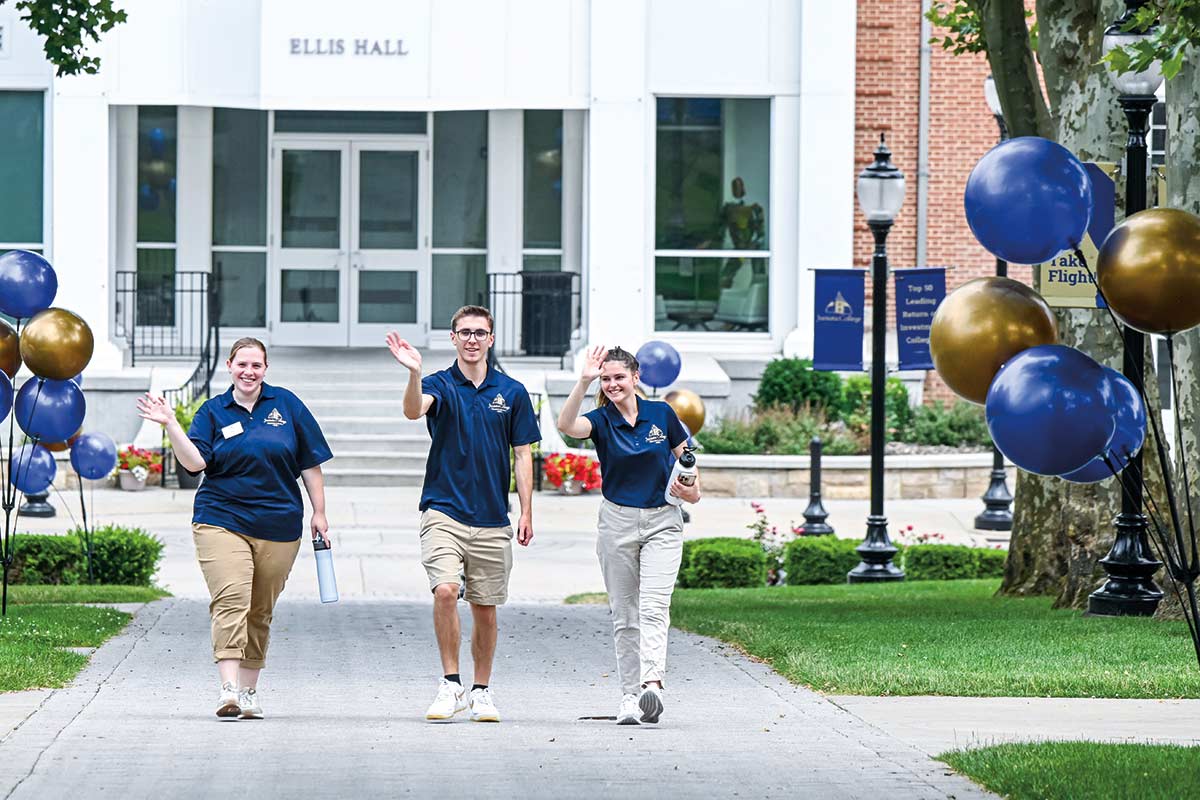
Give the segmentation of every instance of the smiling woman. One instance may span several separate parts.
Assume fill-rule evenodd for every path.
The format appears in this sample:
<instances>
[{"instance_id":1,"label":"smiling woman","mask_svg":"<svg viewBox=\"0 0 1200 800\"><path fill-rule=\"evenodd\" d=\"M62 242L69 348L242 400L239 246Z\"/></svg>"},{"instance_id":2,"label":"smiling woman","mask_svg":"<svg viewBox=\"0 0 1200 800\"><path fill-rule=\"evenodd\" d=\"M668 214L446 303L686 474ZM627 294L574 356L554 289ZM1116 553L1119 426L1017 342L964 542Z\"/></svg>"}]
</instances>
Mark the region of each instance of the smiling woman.
<instances>
[{"instance_id":1,"label":"smiling woman","mask_svg":"<svg viewBox=\"0 0 1200 800\"><path fill-rule=\"evenodd\" d=\"M263 713L257 696L257 680L265 662L273 609L298 553L303 530L303 505L297 479L302 479L313 509L310 525L311 536L329 542L321 464L333 457L317 423L300 399L288 390L264 382L268 364L265 344L255 338L242 338L233 344L227 364L233 383L226 392L203 403L186 432L163 398L147 395L138 401L139 416L164 426L180 464L191 472L204 472L205 479L196 494L192 524L197 555L212 597L211 609L213 650L222 683L217 717L261 720Z\"/></svg>"}]
</instances>

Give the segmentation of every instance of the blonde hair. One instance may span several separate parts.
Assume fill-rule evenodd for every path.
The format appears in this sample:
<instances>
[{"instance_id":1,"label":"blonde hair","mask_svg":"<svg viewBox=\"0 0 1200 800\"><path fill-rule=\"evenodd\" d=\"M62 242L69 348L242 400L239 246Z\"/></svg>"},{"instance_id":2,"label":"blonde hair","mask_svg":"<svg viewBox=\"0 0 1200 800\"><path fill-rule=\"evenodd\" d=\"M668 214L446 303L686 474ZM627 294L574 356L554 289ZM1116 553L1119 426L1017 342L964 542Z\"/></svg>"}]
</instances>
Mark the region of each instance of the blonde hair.
<instances>
[{"instance_id":1,"label":"blonde hair","mask_svg":"<svg viewBox=\"0 0 1200 800\"><path fill-rule=\"evenodd\" d=\"M257 348L263 353L265 366L267 363L267 350L263 342L256 338L250 337L243 337L234 342L230 350L228 361L232 362L238 351L245 348Z\"/></svg>"},{"instance_id":2,"label":"blonde hair","mask_svg":"<svg viewBox=\"0 0 1200 800\"><path fill-rule=\"evenodd\" d=\"M639 372L639 363L633 354L617 346L610 349L605 355L601 363L601 367L607 363L616 361L621 363L629 370L631 377ZM595 401L596 408L601 408L609 404L609 400L602 387L597 390ZM634 390L638 396L644 397L635 384Z\"/></svg>"}]
</instances>

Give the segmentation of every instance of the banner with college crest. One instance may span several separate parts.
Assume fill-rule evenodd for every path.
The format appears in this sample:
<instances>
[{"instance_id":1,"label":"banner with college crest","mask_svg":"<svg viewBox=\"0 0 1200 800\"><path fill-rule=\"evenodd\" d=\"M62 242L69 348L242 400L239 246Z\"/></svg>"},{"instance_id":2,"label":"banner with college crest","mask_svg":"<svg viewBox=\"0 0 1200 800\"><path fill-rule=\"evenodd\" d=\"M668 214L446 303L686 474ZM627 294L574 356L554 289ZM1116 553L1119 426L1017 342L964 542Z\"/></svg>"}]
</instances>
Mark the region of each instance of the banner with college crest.
<instances>
[{"instance_id":1,"label":"banner with college crest","mask_svg":"<svg viewBox=\"0 0 1200 800\"><path fill-rule=\"evenodd\" d=\"M814 269L814 340L813 369L832 371L863 371L864 310L866 269Z\"/></svg>"},{"instance_id":2,"label":"banner with college crest","mask_svg":"<svg viewBox=\"0 0 1200 800\"><path fill-rule=\"evenodd\" d=\"M930 331L934 313L945 296L945 268L933 268L905 268L895 270L894 275L896 298L896 320L899 370L934 369L929 347Z\"/></svg>"}]
</instances>

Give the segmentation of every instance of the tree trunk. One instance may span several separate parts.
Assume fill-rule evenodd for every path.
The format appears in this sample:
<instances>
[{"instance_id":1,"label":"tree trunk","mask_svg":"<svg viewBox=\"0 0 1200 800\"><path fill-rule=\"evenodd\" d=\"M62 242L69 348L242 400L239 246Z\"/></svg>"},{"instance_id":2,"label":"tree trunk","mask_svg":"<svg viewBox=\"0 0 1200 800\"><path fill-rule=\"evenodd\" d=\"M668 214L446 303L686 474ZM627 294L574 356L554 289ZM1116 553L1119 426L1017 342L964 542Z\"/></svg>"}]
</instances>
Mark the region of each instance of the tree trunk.
<instances>
[{"instance_id":1,"label":"tree trunk","mask_svg":"<svg viewBox=\"0 0 1200 800\"><path fill-rule=\"evenodd\" d=\"M1012 137L1027 136L1041 136L1054 139L1054 126L1042 92L1030 44L1023 0L979 0L978 11L987 47L987 56L1009 133Z\"/></svg>"},{"instance_id":2,"label":"tree trunk","mask_svg":"<svg viewBox=\"0 0 1200 800\"><path fill-rule=\"evenodd\" d=\"M1114 537L1113 519L1119 511L1121 495L1118 480L1083 486L1019 471L1016 486L1010 554L1000 592L1017 595L1055 593L1057 607L1085 608L1087 597L1104 578L1097 560L1109 551ZM1115 88L1100 61L1102 31L1124 5L1117 0L1042 0L1038 3L1039 57L1053 104L1052 110L1057 140L1083 160L1120 162L1128 128L1116 102ZM1105 311L1086 309L1057 309L1061 344L1078 348L1105 364L1120 370L1122 359L1121 336ZM1035 271L1035 289L1040 289ZM1124 197L1119 185L1117 196Z\"/></svg>"},{"instance_id":3,"label":"tree trunk","mask_svg":"<svg viewBox=\"0 0 1200 800\"><path fill-rule=\"evenodd\" d=\"M1200 70L1195 61L1196 52L1188 52L1179 73L1167 85L1168 160L1167 170L1168 206L1200 214L1200 121L1194 112L1200 103ZM1178 389L1175 408L1176 420L1182 440L1182 450L1173 454L1175 461L1175 485L1182 493L1181 456L1186 456L1193 514L1200 514L1200 378L1197 374L1196 360L1200 353L1200 330L1194 329L1175 336L1176 385ZM1167 594L1159 610L1159 616L1179 617L1183 612L1164 575L1164 590ZM1181 513L1186 526L1186 508L1180 508Z\"/></svg>"}]
</instances>

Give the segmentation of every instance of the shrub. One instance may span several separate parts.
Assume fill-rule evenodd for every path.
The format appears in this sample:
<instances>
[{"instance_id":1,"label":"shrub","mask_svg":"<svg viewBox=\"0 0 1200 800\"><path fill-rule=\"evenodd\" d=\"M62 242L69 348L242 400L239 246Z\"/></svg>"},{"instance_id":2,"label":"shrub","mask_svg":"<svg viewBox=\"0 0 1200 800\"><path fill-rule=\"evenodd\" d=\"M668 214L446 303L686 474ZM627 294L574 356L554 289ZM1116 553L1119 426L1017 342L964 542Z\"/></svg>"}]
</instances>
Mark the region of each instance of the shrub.
<instances>
[{"instance_id":1,"label":"shrub","mask_svg":"<svg viewBox=\"0 0 1200 800\"><path fill-rule=\"evenodd\" d=\"M1006 550L1000 549L977 549L976 553L979 563L977 578L998 578L1003 576L1008 554Z\"/></svg>"},{"instance_id":2,"label":"shrub","mask_svg":"<svg viewBox=\"0 0 1200 800\"><path fill-rule=\"evenodd\" d=\"M953 406L946 408L940 400L932 405L921 407L915 410L905 441L918 444L955 446L962 445L991 446L991 441L982 407L958 400Z\"/></svg>"},{"instance_id":3,"label":"shrub","mask_svg":"<svg viewBox=\"0 0 1200 800\"><path fill-rule=\"evenodd\" d=\"M63 535L40 535L20 534L15 537L15 557L10 575L12 582L27 584L80 584L88 582L86 547L81 530L76 528ZM162 554L163 545L161 541L140 529L109 525L96 528L93 532L93 570L96 583L149 586Z\"/></svg>"},{"instance_id":4,"label":"shrub","mask_svg":"<svg viewBox=\"0 0 1200 800\"><path fill-rule=\"evenodd\" d=\"M806 406L822 409L830 419L838 419L842 395L842 382L837 373L813 370L809 359L781 358L768 363L760 379L758 392L754 396L755 408L760 411L780 407L796 412Z\"/></svg>"},{"instance_id":5,"label":"shrub","mask_svg":"<svg viewBox=\"0 0 1200 800\"><path fill-rule=\"evenodd\" d=\"M904 554L904 570L909 580L942 580L1002 577L1007 554L1004 550L969 547L961 545L921 544L906 548Z\"/></svg>"},{"instance_id":6,"label":"shrub","mask_svg":"<svg viewBox=\"0 0 1200 800\"><path fill-rule=\"evenodd\" d=\"M20 533L13 538L15 549L13 564L10 569L10 581L14 583L35 584L73 584L86 580L86 564L81 564L82 553L79 540L73 536L30 534Z\"/></svg>"},{"instance_id":7,"label":"shrub","mask_svg":"<svg viewBox=\"0 0 1200 800\"><path fill-rule=\"evenodd\" d=\"M680 588L731 588L764 586L766 579L766 554L756 542L730 537L715 537L686 542L679 582Z\"/></svg>"},{"instance_id":8,"label":"shrub","mask_svg":"<svg viewBox=\"0 0 1200 800\"><path fill-rule=\"evenodd\" d=\"M857 374L849 377L844 384L841 403L841 415L851 429L860 435L869 435L870 422L871 378L865 374ZM909 404L908 390L899 378L889 376L885 383L885 440L890 441L905 441L914 413Z\"/></svg>"},{"instance_id":9,"label":"shrub","mask_svg":"<svg viewBox=\"0 0 1200 800\"><path fill-rule=\"evenodd\" d=\"M705 452L717 454L746 454L807 455L812 436L820 436L824 445L824 453L830 455L856 454L865 450L858 441L845 430L837 430L827 424L825 416L820 410L804 407L797 411L781 408L756 413L749 417L726 417L695 435L697 440Z\"/></svg>"},{"instance_id":10,"label":"shrub","mask_svg":"<svg viewBox=\"0 0 1200 800\"><path fill-rule=\"evenodd\" d=\"M93 550L93 566L95 582L105 584L149 586L163 552L163 542L139 528L127 528L115 525L95 527L92 538ZM70 532L80 541L81 555L83 551L81 530L75 529ZM86 555L83 555L83 568L86 575Z\"/></svg>"},{"instance_id":11,"label":"shrub","mask_svg":"<svg viewBox=\"0 0 1200 800\"><path fill-rule=\"evenodd\" d=\"M833 536L805 536L790 542L784 549L784 567L787 585L828 584L846 583L846 574L855 567L861 560L855 549L861 542L850 539L840 539Z\"/></svg>"}]
</instances>

